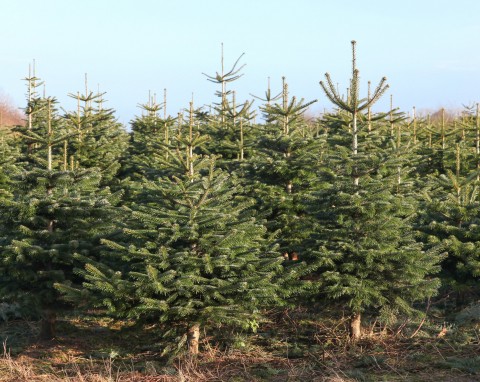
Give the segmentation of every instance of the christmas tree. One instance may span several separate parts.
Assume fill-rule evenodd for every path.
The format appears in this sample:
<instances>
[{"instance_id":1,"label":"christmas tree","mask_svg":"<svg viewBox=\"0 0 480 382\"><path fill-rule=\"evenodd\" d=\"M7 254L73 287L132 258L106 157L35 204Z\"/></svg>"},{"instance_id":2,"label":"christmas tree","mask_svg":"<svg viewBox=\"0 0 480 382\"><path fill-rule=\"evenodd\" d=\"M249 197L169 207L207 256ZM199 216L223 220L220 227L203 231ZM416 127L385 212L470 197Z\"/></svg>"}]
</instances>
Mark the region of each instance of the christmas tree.
<instances>
[{"instance_id":1,"label":"christmas tree","mask_svg":"<svg viewBox=\"0 0 480 382\"><path fill-rule=\"evenodd\" d=\"M287 259L297 260L301 250L301 244L307 233L304 222L306 215L303 201L305 192L309 191L316 178L316 172L322 160L322 147L323 137L304 119L304 114L308 107L316 101L304 103L303 99L299 100L295 97L290 98L287 83L283 77L282 91L278 97L274 97L273 102L280 97L281 101L273 103L269 96L270 90L267 90L267 102L262 108L266 121L265 126L257 126L256 142L254 146L255 155L251 156L246 164L246 183L251 193L257 200L259 209L267 217L267 226L270 232L278 232L277 236L280 249Z\"/></svg>"},{"instance_id":2,"label":"christmas tree","mask_svg":"<svg viewBox=\"0 0 480 382\"><path fill-rule=\"evenodd\" d=\"M100 262L86 264L83 274L85 280L84 287L90 291L90 298L97 304L108 308L110 312L141 320L147 318L163 322L169 333L181 330L191 355L198 352L200 329L227 324L251 328L260 317L262 307L281 300L279 287L274 281L281 275L283 258L267 241L265 226L255 219L252 200L242 195L242 189L233 176L215 167L216 158L198 155L193 143L200 138L191 132L195 124L192 119L188 125L189 133L178 132L183 138L174 139L178 145L170 166L165 166L164 175L154 180L145 180L142 184L143 191L131 206L132 224L126 229L123 241L103 241L110 249ZM86 297L81 289L58 285L70 300L78 301Z\"/></svg>"},{"instance_id":3,"label":"christmas tree","mask_svg":"<svg viewBox=\"0 0 480 382\"><path fill-rule=\"evenodd\" d=\"M64 120L59 116L53 98L40 97L34 92L29 94L29 102L27 110L28 122L26 126L19 126L15 130L19 137L19 145L23 150L17 161L20 172L13 180L11 203L2 206L2 214L6 219L10 234L0 249L0 274L2 295L5 300L19 302L28 307L33 315L42 317L40 338L47 340L55 337L55 323L58 312L63 307L58 293L54 287L54 282L70 282L75 279L73 272L76 262L74 253L80 253L86 256L93 255L99 245L99 237L105 237L113 228L111 206L119 200L119 194L113 195L108 190L100 188L101 175L98 169L69 169L64 142L70 137L63 125Z\"/></svg>"},{"instance_id":4,"label":"christmas tree","mask_svg":"<svg viewBox=\"0 0 480 382\"><path fill-rule=\"evenodd\" d=\"M423 251L421 245L415 241L414 233L408 220L407 212L415 210L411 200L396 191L398 161L391 161L392 153L387 147L396 147L385 142L393 138L391 134L386 134L362 113L380 98L387 88L383 77L372 95L362 100L359 95L359 73L356 67L355 42L352 42L353 54L353 69L347 99L342 98L327 73L326 82L321 84L327 96L339 109L337 115L328 116L326 124L331 125L327 142L331 147L322 169L317 189L312 193L309 207L316 221L311 239L314 243L310 254L311 260L319 265L318 280L324 301L333 301L343 303L350 317L350 333L353 340L361 337L361 317L364 312L381 313L383 317L413 312L412 303L427 298L436 292L439 282L430 275L438 271L439 255Z\"/></svg>"}]
</instances>

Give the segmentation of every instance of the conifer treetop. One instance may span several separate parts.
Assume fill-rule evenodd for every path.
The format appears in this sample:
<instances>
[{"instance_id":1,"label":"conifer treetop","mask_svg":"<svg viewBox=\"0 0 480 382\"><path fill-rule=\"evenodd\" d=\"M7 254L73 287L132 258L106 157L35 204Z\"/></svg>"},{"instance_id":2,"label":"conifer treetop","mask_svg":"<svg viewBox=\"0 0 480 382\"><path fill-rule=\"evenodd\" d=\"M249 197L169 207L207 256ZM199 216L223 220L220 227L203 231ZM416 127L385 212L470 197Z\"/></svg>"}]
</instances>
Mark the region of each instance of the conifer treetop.
<instances>
[{"instance_id":1,"label":"conifer treetop","mask_svg":"<svg viewBox=\"0 0 480 382\"><path fill-rule=\"evenodd\" d=\"M373 93L365 99L359 99L359 71L356 66L356 40L351 40L352 48L352 77L350 81L350 86L347 100L344 99L334 85L329 73L325 73L326 84L323 80L319 82L326 95L330 101L341 109L354 114L365 109L370 108L373 104L377 102L389 87L386 83L387 78L383 76Z\"/></svg>"},{"instance_id":2,"label":"conifer treetop","mask_svg":"<svg viewBox=\"0 0 480 382\"><path fill-rule=\"evenodd\" d=\"M235 62L232 67L229 71L225 73L224 64L224 55L223 42L221 45L221 72L216 72L216 76L211 76L205 73L201 73L206 76L209 81L216 83L222 84L235 81L236 80L243 76L243 74L239 74L242 69L247 65L244 64L237 68L238 63L245 54L243 52Z\"/></svg>"}]
</instances>

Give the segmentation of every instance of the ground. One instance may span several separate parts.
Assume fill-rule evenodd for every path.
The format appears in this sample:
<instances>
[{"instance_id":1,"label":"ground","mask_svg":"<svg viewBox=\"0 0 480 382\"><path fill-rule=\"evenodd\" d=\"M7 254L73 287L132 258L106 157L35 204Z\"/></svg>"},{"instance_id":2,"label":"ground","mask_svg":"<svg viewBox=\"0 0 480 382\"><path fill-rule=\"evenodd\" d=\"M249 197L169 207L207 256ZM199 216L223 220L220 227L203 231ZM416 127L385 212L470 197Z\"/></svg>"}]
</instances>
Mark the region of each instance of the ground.
<instances>
[{"instance_id":1,"label":"ground","mask_svg":"<svg viewBox=\"0 0 480 382\"><path fill-rule=\"evenodd\" d=\"M444 381L467 382L480 381L480 332L476 326L461 328L439 324L432 320L414 322L406 321L394 328L380 328L377 324L365 325L366 337L356 343L350 343L346 334L346 320L333 320L304 310L270 312L269 321L261 325L256 333L233 334L225 330L203 333L202 354L195 358L179 355L171 359L161 355L166 343L161 338L162 328L155 324L134 325L128 321L115 321L93 313L80 318L70 313L63 316L58 325L58 336L54 341L41 343L36 340L39 325L34 321L14 319L0 325L0 337L3 341L4 353L0 363L0 382L12 381L47 382L67 381L76 382L125 382L129 381L162 382L190 381L194 382L293 381L334 382L367 381Z\"/></svg>"}]
</instances>

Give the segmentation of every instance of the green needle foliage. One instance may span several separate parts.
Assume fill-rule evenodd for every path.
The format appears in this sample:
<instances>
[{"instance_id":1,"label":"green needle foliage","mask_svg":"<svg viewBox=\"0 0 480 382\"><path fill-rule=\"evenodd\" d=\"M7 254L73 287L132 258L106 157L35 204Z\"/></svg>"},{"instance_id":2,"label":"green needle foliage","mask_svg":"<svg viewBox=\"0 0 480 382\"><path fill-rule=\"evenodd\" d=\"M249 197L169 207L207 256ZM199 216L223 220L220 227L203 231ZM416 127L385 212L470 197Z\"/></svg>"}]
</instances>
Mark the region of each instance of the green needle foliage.
<instances>
[{"instance_id":1,"label":"green needle foliage","mask_svg":"<svg viewBox=\"0 0 480 382\"><path fill-rule=\"evenodd\" d=\"M255 111L251 111L253 102L246 101L242 104L237 104L236 99L236 94L233 90L231 102L227 100L223 107L222 111L215 115L208 118L204 128L205 133L212 138L206 146L207 153L219 157L218 165L231 171L237 169L239 164L252 155L252 138L254 127L252 122L255 117ZM223 123L220 118L224 119Z\"/></svg>"},{"instance_id":2,"label":"green needle foliage","mask_svg":"<svg viewBox=\"0 0 480 382\"><path fill-rule=\"evenodd\" d=\"M239 73L245 66L245 64L237 68L237 66L244 54L240 55L240 56L229 71L225 72L223 42L221 45L221 70L213 76L208 75L203 73L207 78L208 81L221 85L221 90L216 92L216 95L220 98L220 102L216 104L216 109L219 115L222 126L226 121L229 108L230 110L229 103L227 98L232 92L226 89L228 84L237 80L244 75Z\"/></svg>"},{"instance_id":3,"label":"green needle foliage","mask_svg":"<svg viewBox=\"0 0 480 382\"><path fill-rule=\"evenodd\" d=\"M86 94L69 94L69 96L77 100L77 111L66 113L64 117L67 131L74 136L68 140L68 149L65 149L64 156L73 168L98 168L102 175L101 186L119 187L117 175L120 168L120 160L125 154L128 143L128 136L123 127L116 119L114 115L114 110L105 108L104 93L94 93L86 89Z\"/></svg>"},{"instance_id":4,"label":"green needle foliage","mask_svg":"<svg viewBox=\"0 0 480 382\"><path fill-rule=\"evenodd\" d=\"M137 320L148 319L163 322L168 334L180 331L188 340L189 352L198 353L198 338L200 328L225 325L251 327L261 316L260 309L281 300L279 287L274 280L281 275L283 259L267 239L265 227L255 219L252 200L242 196L242 190L235 178L215 167L215 158L190 155L195 148L189 147L188 140L182 150L179 145L177 162L190 164L182 168L171 167L169 173L155 180L145 180L142 185L143 191L131 208L132 225L124 229L125 241L103 241L111 250L105 254L105 262L88 264L83 272L84 284L98 304L108 308L111 313L131 317ZM82 290L63 288L68 298L78 301L83 298Z\"/></svg>"},{"instance_id":5,"label":"green needle foliage","mask_svg":"<svg viewBox=\"0 0 480 382\"><path fill-rule=\"evenodd\" d=\"M118 201L120 195L111 195L108 189L100 189L101 174L95 169L69 171L55 153L58 146L63 147L69 135L64 133L61 119L54 108L55 100L50 98L32 98L29 103L29 112L35 114L28 125L15 129L19 135L20 145L24 150L17 160L22 169L15 178L11 192L13 196L10 203L2 206L2 214L9 229L8 239L0 248L0 286L3 299L21 303L30 310L33 315L42 317L41 339L52 339L55 335L55 324L57 312L63 308L59 294L54 287L54 282L65 282L74 280L73 270L76 263L74 256L77 251L85 256L93 254L99 245L99 238L107 235L112 228L111 206Z\"/></svg>"},{"instance_id":6,"label":"green needle foliage","mask_svg":"<svg viewBox=\"0 0 480 382\"><path fill-rule=\"evenodd\" d=\"M283 88L280 102L266 103L261 109L266 119L266 124L258 129L255 147L255 155L249 159L246 166L247 182L252 194L257 200L259 210L266 215L269 232L278 232L277 236L281 251L288 257L297 259L302 250L301 244L308 233L305 229L304 219L306 215L303 200L305 192L309 189L316 180L316 172L322 159L322 144L324 137L318 136L309 123L304 119L304 114L308 107L316 101L304 103L303 99L299 100L294 97L289 97L288 86L283 77Z\"/></svg>"},{"instance_id":7,"label":"green needle foliage","mask_svg":"<svg viewBox=\"0 0 480 382\"><path fill-rule=\"evenodd\" d=\"M4 132L0 132L0 210L6 213L8 210L13 198L13 187L14 177L18 175L20 169L16 165L17 159L19 154L12 135ZM8 235L11 234L7 216L3 216L0 222L0 249L8 240Z\"/></svg>"},{"instance_id":8,"label":"green needle foliage","mask_svg":"<svg viewBox=\"0 0 480 382\"><path fill-rule=\"evenodd\" d=\"M244 64L237 68L243 54L239 57L230 70L226 72L224 66L223 44L222 43L221 70L214 76L209 76L204 73L209 81L220 85L222 89L214 94L221 100L212 106L209 113L198 111L205 123L201 127L203 132L212 138L205 147L206 153L217 157L217 166L230 171L240 171L240 165L246 158L253 156L252 147L253 141L255 138L253 122L256 116L256 112L252 109L253 101L246 101L240 104L236 97L236 92L232 90L227 90L227 85L237 80L244 75L239 73L245 66Z\"/></svg>"},{"instance_id":9,"label":"green needle foliage","mask_svg":"<svg viewBox=\"0 0 480 382\"><path fill-rule=\"evenodd\" d=\"M329 130L327 156L316 191L312 193L308 207L316 221L314 226L310 254L319 267L318 279L324 301L342 302L351 316L350 326L352 338L356 339L361 336L361 315L365 312L380 313L384 319L402 313L412 314L412 303L427 298L435 293L439 282L429 276L437 271L440 258L433 253L423 251L421 245L416 242L408 217L408 211L414 211L412 200L394 191L397 178L398 161L391 161L392 153L387 142L394 138L389 134L385 134L383 129L378 129L359 113L374 103L386 89L383 78L372 96L363 101L359 99L359 73L355 65L355 42L353 42L353 74L347 100L343 100L336 92L328 75L327 79L329 86L322 85L327 95L340 109L338 115L328 116L325 122Z\"/></svg>"},{"instance_id":10,"label":"green needle foliage","mask_svg":"<svg viewBox=\"0 0 480 382\"><path fill-rule=\"evenodd\" d=\"M442 263L442 292L448 302L453 302L454 310L467 304L468 300L475 299L479 292L477 285L479 273L477 244L478 240L477 228L478 222L478 188L479 172L478 161L480 150L480 124L478 116L479 110L478 105L467 108L463 115L454 119L448 118L444 108L438 112L435 119L428 117L425 130L420 132L419 138L421 145L421 160L416 170L419 175L418 183L424 188L420 196L421 210L417 223L426 247L442 245L447 253L447 256Z\"/></svg>"},{"instance_id":11,"label":"green needle foliage","mask_svg":"<svg viewBox=\"0 0 480 382\"><path fill-rule=\"evenodd\" d=\"M2 131L0 134L0 199L7 199L11 196L12 178L17 172L18 174L18 169L15 163L19 154L12 134Z\"/></svg>"},{"instance_id":12,"label":"green needle foliage","mask_svg":"<svg viewBox=\"0 0 480 382\"><path fill-rule=\"evenodd\" d=\"M177 122L182 123L183 119L180 114L177 119L167 115L166 108L166 91L163 104L157 103L156 98L151 96L146 104L140 105L142 111L142 115L135 117L131 124L131 130L129 148L126 156L123 161L121 175L123 177L127 177L133 182L140 181L143 179L154 179L161 175L163 163L169 158L168 149L176 135L178 129ZM163 109L164 113L163 119L158 113Z\"/></svg>"},{"instance_id":13,"label":"green needle foliage","mask_svg":"<svg viewBox=\"0 0 480 382\"><path fill-rule=\"evenodd\" d=\"M154 95L142 106L142 114L132 120L129 134L105 105L104 94L88 90L69 95L77 101L76 110L59 114L57 100L39 94L41 80L29 72L25 126L16 126L11 133L0 136L0 303L20 305L28 314L41 319L41 338L54 338L56 317L71 303L140 324L156 322L169 339L175 338L163 351L172 354L188 345L190 354L198 353L200 332L218 330L256 329L269 308L304 305L306 300L348 317L352 339L360 338L365 315L388 325L400 316L418 314L424 301L434 295L441 284L447 306L462 307L480 296L480 234L478 184L480 180L480 105L468 106L460 117L441 110L426 118L405 116L391 105L389 113L372 113L372 108L388 89L385 77L362 98L360 94L360 73L356 66L356 43L352 41L353 56L351 77L346 94L342 96L328 72L320 85L336 109L311 122L305 115L311 103L291 96L284 78L281 92L275 96L268 87L259 109L264 119L258 124L252 101L239 100L231 85L242 76L241 56L226 70L222 45L221 70L206 78L218 86L217 99L210 107L194 107L193 102L173 117L167 113L167 96L159 103Z\"/></svg>"},{"instance_id":14,"label":"green needle foliage","mask_svg":"<svg viewBox=\"0 0 480 382\"><path fill-rule=\"evenodd\" d=\"M447 170L445 174L435 177L431 177L428 191L424 193L425 203L424 211L419 219L419 227L424 236L424 240L427 246L433 246L441 244L448 255L442 263L442 277L445 293L454 292L452 297L457 308L463 306L480 294L478 286L478 280L480 276L480 221L478 213L480 205L477 175L477 171L472 172L469 177L464 177Z\"/></svg>"}]
</instances>

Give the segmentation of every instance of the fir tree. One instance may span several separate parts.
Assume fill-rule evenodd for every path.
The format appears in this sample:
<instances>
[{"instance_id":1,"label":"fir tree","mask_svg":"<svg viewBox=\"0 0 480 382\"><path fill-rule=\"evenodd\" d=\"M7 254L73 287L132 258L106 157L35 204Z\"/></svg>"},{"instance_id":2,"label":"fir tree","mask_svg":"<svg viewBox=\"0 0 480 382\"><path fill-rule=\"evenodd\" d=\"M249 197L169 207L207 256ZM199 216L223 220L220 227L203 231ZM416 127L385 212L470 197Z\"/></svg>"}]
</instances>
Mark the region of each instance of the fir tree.
<instances>
[{"instance_id":1,"label":"fir tree","mask_svg":"<svg viewBox=\"0 0 480 382\"><path fill-rule=\"evenodd\" d=\"M90 290L93 296L99 295L97 303L108 308L110 312L139 319L150 318L164 323L169 332L179 329L183 332L190 354L197 354L200 329L224 324L250 327L260 318L260 309L279 300L280 291L274 280L281 274L283 259L266 240L266 228L254 218L253 201L243 196L241 188L232 176L215 167L215 157L199 157L186 139L186 144L176 152L178 167L170 167L170 171L160 178L143 182L143 192L131 207L134 224L124 231L128 238L122 242L104 241L111 251L105 254L106 261L87 264L83 274L86 280L84 287ZM59 286L71 300L82 300L82 290Z\"/></svg>"},{"instance_id":2,"label":"fir tree","mask_svg":"<svg viewBox=\"0 0 480 382\"><path fill-rule=\"evenodd\" d=\"M225 71L223 48L222 43L221 64L221 70L214 76L209 76L204 73L209 81L220 85L221 89L214 94L221 100L214 104L211 112L204 114L204 124L202 127L204 133L209 135L211 139L206 146L206 153L217 156L217 165L230 171L235 171L239 170L239 164L252 155L252 141L254 139L254 120L256 116L256 112L252 109L253 101L238 102L236 91L227 89L227 84L231 84L243 76L241 72L245 65L238 66L240 61L244 54L239 57L229 71Z\"/></svg>"},{"instance_id":3,"label":"fir tree","mask_svg":"<svg viewBox=\"0 0 480 382\"><path fill-rule=\"evenodd\" d=\"M359 74L355 61L355 42L352 42L353 52L352 75L347 100L340 96L328 74L326 74L327 83L320 82L326 95L340 110L335 129L329 128L328 144L332 145L319 181L318 189L313 193L309 206L316 220L315 232L312 237L315 243L311 255L321 268L318 276L322 295L326 299L344 303L350 315L350 328L352 339L361 337L361 314L370 310L386 315L413 312L412 302L421 300L435 293L439 281L428 277L438 269L439 256L423 251L420 244L416 242L409 222L405 216L408 210L414 211L415 206L408 206L411 200L393 192L398 164L389 160L388 144L381 142L393 138L375 131L375 125L368 131L368 119L361 113L377 101L386 90L385 77L381 80L372 96L362 100L359 96Z\"/></svg>"},{"instance_id":4,"label":"fir tree","mask_svg":"<svg viewBox=\"0 0 480 382\"><path fill-rule=\"evenodd\" d=\"M253 196L257 199L260 210L265 213L267 219L270 232L279 232L278 239L282 253L288 258L296 260L301 250L300 246L307 233L303 220L306 216L303 200L305 192L309 191L311 186L316 179L316 174L318 167L322 160L322 148L323 136L319 136L307 123L303 114L316 100L305 103L303 99L299 100L295 97L290 98L287 84L284 77L280 96L281 102L272 103L267 89L267 102L262 108L266 121L265 126L257 126L257 134L255 146L255 155L247 160L247 182Z\"/></svg>"},{"instance_id":5,"label":"fir tree","mask_svg":"<svg viewBox=\"0 0 480 382\"><path fill-rule=\"evenodd\" d=\"M478 296L480 291L478 287L478 279L480 275L480 253L479 249L480 233L480 220L478 216L478 212L480 205L477 175L477 171L471 172L469 176L460 176L460 159L458 155L457 171L446 170L446 174L429 177L428 187L424 192L424 207L418 221L418 227L423 235L424 242L430 247L440 244L448 254L442 263L442 275L443 286L447 294L453 292L455 302L457 307L463 307L466 303L467 297Z\"/></svg>"},{"instance_id":6,"label":"fir tree","mask_svg":"<svg viewBox=\"0 0 480 382\"><path fill-rule=\"evenodd\" d=\"M31 309L32 313L42 318L40 339L52 339L55 335L55 325L57 313L62 307L59 294L52 285L56 282L65 282L74 278L73 271L75 264L74 254L78 252L86 256L95 251L95 246L99 245L98 236L105 237L112 227L112 221L109 207L118 200L118 195L111 195L108 189L99 189L100 171L79 169L69 171L64 155L56 155L57 150L69 136L65 134L62 124L63 120L58 115L53 98L33 97L29 99L28 113L29 123L24 127L19 127L15 130L20 136L21 146L24 150L18 161L21 169L12 188L12 201L2 211L12 234L0 249L0 274L2 295L4 299L19 302Z\"/></svg>"},{"instance_id":7,"label":"fir tree","mask_svg":"<svg viewBox=\"0 0 480 382\"><path fill-rule=\"evenodd\" d=\"M68 157L71 164L74 168L96 168L100 170L102 175L101 186L119 187L117 175L120 168L120 162L126 151L128 144L128 136L123 127L115 118L114 110L105 108L104 93L89 91L86 83L86 94L69 94L69 96L77 100L77 111L65 113L66 127L67 131L75 135L64 143L69 147L65 153Z\"/></svg>"},{"instance_id":8,"label":"fir tree","mask_svg":"<svg viewBox=\"0 0 480 382\"><path fill-rule=\"evenodd\" d=\"M18 170L15 165L18 155L18 151L16 147L15 141L12 135L5 132L0 132L0 198L7 198L11 196L12 177L18 172Z\"/></svg>"},{"instance_id":9,"label":"fir tree","mask_svg":"<svg viewBox=\"0 0 480 382\"><path fill-rule=\"evenodd\" d=\"M15 141L12 135L7 133L6 131L1 131L0 134L0 211L7 212L13 197L13 186L14 178L18 173L19 169L16 165L17 158L19 153L15 145ZM11 231L8 225L8 219L5 215L0 224L0 249L8 240L8 236Z\"/></svg>"},{"instance_id":10,"label":"fir tree","mask_svg":"<svg viewBox=\"0 0 480 382\"><path fill-rule=\"evenodd\" d=\"M167 114L166 107L166 90L164 90L164 104L157 103L156 96L149 95L149 99L147 103L141 104L142 114L134 118L131 123L131 129L129 146L127 154L122 163L121 178L128 178L127 195L135 194L136 190L140 185L141 181L145 179L155 179L162 174L164 162L169 160L169 150L175 143L175 139L178 135L179 128L183 123L183 116L181 113L175 118ZM159 115L163 108L163 118Z\"/></svg>"},{"instance_id":11,"label":"fir tree","mask_svg":"<svg viewBox=\"0 0 480 382\"><path fill-rule=\"evenodd\" d=\"M244 54L244 53L238 58L232 67L228 72L225 72L224 59L223 42L221 45L221 71L216 73L213 77L204 73L208 80L214 83L221 85L221 90L216 92L216 95L220 98L220 102L216 104L216 110L220 118L221 125L225 124L228 118L229 102L227 97L233 92L227 89L227 84L233 82L237 80L244 75L239 73L245 66L245 64L237 68L237 66Z\"/></svg>"}]
</instances>

